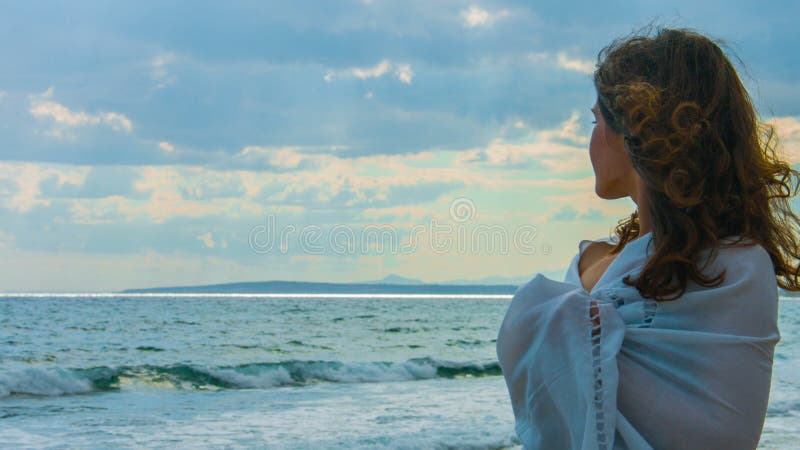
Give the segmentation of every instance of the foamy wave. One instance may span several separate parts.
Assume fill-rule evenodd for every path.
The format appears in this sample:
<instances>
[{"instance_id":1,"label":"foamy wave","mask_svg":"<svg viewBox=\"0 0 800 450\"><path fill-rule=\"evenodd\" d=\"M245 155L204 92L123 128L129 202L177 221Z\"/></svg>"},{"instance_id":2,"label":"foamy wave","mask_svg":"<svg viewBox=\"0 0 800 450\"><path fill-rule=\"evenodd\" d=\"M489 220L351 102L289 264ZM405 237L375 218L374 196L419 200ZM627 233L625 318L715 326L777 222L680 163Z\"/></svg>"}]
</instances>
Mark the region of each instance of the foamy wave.
<instances>
[{"instance_id":1,"label":"foamy wave","mask_svg":"<svg viewBox=\"0 0 800 450\"><path fill-rule=\"evenodd\" d=\"M9 369L0 369L0 398L12 395L64 395L120 389L121 380L131 384L164 385L179 389L261 389L285 386L299 386L324 382L337 383L357 383L407 381L427 379L493 376L501 374L499 366L496 362L485 363L444 361L431 358L416 358L403 362L380 362L292 361L246 364L237 366L205 367L188 365L99 367L83 369L68 369L52 366L32 366Z\"/></svg>"},{"instance_id":2,"label":"foamy wave","mask_svg":"<svg viewBox=\"0 0 800 450\"><path fill-rule=\"evenodd\" d=\"M92 392L94 388L92 381L86 377L82 377L71 371L56 367L23 367L6 371L0 372L0 398L15 394L25 394L51 396Z\"/></svg>"}]
</instances>

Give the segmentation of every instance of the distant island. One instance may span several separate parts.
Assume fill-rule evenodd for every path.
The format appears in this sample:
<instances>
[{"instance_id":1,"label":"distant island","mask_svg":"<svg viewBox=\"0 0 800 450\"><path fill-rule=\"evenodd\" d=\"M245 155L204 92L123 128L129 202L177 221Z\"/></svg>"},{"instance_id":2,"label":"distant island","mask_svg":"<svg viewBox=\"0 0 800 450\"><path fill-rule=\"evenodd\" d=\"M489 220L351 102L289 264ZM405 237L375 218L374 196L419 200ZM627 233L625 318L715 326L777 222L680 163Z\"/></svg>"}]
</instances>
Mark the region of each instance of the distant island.
<instances>
[{"instance_id":1,"label":"distant island","mask_svg":"<svg viewBox=\"0 0 800 450\"><path fill-rule=\"evenodd\" d=\"M512 295L520 285L526 283L529 278L523 279L493 277L476 280L454 280L443 283L427 283L419 280L392 274L380 280L352 283L313 282L299 281L275 281L243 282L188 286L174 286L126 289L121 293L183 293L198 294L202 293L215 294L225 293L238 294L326 294L435 294ZM563 271L543 271L542 274L556 280L563 279ZM779 296L784 297L800 297L800 292L793 292L779 288Z\"/></svg>"},{"instance_id":2,"label":"distant island","mask_svg":"<svg viewBox=\"0 0 800 450\"><path fill-rule=\"evenodd\" d=\"M249 282L208 285L163 287L124 290L123 293L168 293L217 294L221 293L242 294L262 294L266 293L275 294L413 294L459 294L508 295L512 294L517 290L518 285L464 285L442 284L393 284L371 283L335 283L313 282L283 281L266 281L262 282Z\"/></svg>"},{"instance_id":3,"label":"distant island","mask_svg":"<svg viewBox=\"0 0 800 450\"><path fill-rule=\"evenodd\" d=\"M127 289L120 292L125 293L165 293L218 294L222 293L241 294L324 294L421 294L512 295L520 285L533 278L534 274L527 278L514 278L492 277L475 280L454 280L441 283L428 283L415 279L392 274L379 280L351 283L288 281L275 280L271 281L243 282L191 286L173 286ZM563 279L563 270L559 271L542 271L543 275L556 279Z\"/></svg>"}]
</instances>

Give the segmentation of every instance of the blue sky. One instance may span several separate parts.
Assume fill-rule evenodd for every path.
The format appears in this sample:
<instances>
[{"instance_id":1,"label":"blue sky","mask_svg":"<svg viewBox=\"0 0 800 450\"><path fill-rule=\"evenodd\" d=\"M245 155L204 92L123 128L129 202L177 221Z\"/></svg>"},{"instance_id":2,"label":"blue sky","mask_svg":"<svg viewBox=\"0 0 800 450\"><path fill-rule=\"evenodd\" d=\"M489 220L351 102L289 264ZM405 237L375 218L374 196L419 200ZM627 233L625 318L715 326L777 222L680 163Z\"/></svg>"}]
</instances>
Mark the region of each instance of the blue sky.
<instances>
[{"instance_id":1,"label":"blue sky","mask_svg":"<svg viewBox=\"0 0 800 450\"><path fill-rule=\"evenodd\" d=\"M637 2L407 1L356 0L279 2L0 2L0 206L0 286L7 291L115 290L131 287L264 280L356 281L377 279L391 273L433 282L491 277L521 278L565 267L577 251L578 240L602 237L635 207L629 199L605 201L596 197L587 149L594 95L590 75L598 51L608 42L654 20L661 25L694 28L724 41L746 64L742 76L763 118L777 125L787 158L800 163L800 32L794 22L800 13L798 2L736 2ZM275 232L276 246L268 246L268 228ZM445 227L434 237L433 226Z\"/></svg>"}]
</instances>

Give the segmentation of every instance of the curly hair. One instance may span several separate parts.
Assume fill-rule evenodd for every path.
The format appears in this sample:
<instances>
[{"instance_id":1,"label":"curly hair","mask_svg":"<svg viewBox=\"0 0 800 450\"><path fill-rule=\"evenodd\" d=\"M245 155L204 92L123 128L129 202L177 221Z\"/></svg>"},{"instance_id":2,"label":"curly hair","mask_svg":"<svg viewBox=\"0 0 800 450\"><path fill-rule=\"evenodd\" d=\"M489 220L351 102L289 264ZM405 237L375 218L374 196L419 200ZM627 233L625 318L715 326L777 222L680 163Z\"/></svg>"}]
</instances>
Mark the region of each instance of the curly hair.
<instances>
[{"instance_id":1,"label":"curly hair","mask_svg":"<svg viewBox=\"0 0 800 450\"><path fill-rule=\"evenodd\" d=\"M600 112L611 129L623 137L625 149L635 169L646 185L655 250L636 279L626 276L625 284L636 287L643 296L661 301L675 300L685 293L688 277L703 286L716 286L724 282L725 270L715 276L705 276L697 266L700 252L705 248L711 248L709 260L713 258L725 237L737 237L735 244L747 238L762 246L770 254L779 287L794 291L800 290L800 243L798 239L800 219L791 209L789 201L800 189L800 173L780 157L774 128L759 121L750 97L733 66L716 42L692 30L652 28L614 41L599 52L594 79ZM639 233L639 214L637 210L614 228L619 241L611 253L617 253Z\"/></svg>"}]
</instances>

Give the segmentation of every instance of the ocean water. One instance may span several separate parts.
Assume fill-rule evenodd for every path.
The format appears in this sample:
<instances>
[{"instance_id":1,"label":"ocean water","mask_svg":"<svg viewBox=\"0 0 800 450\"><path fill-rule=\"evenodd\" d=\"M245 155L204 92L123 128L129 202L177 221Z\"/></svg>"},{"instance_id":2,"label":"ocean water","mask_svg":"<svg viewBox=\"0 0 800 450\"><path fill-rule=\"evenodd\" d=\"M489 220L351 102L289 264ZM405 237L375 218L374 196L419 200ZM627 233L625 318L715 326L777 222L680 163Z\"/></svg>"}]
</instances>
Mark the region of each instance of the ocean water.
<instances>
[{"instance_id":1,"label":"ocean water","mask_svg":"<svg viewBox=\"0 0 800 450\"><path fill-rule=\"evenodd\" d=\"M348 296L329 297L263 296L44 295L0 298L0 448L178 448L417 449L489 449L518 448L509 399L495 355L496 335L510 299L482 297L459 298ZM800 439L800 300L781 301L781 339L775 358L770 405L760 447L788 450Z\"/></svg>"}]
</instances>

